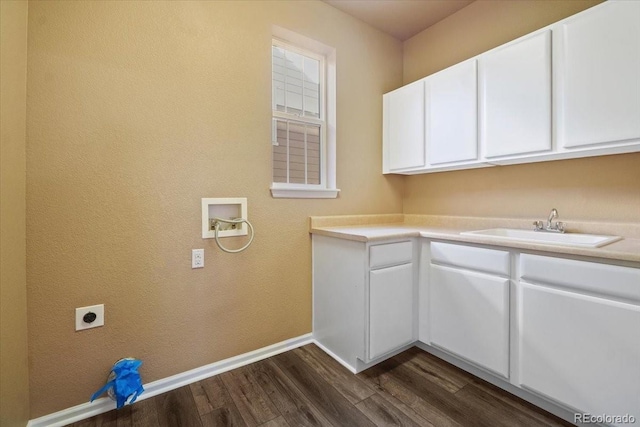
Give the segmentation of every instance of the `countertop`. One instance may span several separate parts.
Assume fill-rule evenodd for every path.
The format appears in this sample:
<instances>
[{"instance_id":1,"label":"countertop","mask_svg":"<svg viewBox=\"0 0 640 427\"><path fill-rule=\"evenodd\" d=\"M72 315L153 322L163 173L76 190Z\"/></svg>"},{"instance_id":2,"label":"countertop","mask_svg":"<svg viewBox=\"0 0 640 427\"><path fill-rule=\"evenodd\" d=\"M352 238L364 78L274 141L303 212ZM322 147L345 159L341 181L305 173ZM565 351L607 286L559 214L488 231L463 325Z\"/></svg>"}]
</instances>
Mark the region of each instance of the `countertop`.
<instances>
[{"instance_id":1,"label":"countertop","mask_svg":"<svg viewBox=\"0 0 640 427\"><path fill-rule=\"evenodd\" d=\"M386 240L417 237L487 245L533 251L546 252L552 254L564 254L640 263L640 238L636 237L638 224L575 223L580 227L580 232L591 234L601 234L623 236L622 240L598 248L567 246L562 245L522 242L490 237L462 235L463 232L492 228L525 228L526 220L514 220L459 217L440 217L409 215L404 218L400 215L365 215L361 216L337 217L311 217L309 233L362 242L376 242ZM519 227L513 225L515 221L523 223ZM387 223L388 218L394 222ZM402 223L397 219L403 219Z\"/></svg>"}]
</instances>

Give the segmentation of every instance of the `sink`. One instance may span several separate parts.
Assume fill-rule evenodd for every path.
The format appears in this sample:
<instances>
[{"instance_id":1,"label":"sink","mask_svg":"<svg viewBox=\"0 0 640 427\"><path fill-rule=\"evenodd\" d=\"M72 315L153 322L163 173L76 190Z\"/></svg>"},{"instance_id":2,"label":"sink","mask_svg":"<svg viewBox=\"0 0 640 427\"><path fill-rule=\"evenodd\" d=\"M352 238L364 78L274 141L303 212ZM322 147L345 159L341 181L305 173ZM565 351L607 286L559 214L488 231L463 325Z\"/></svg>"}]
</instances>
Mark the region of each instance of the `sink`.
<instances>
[{"instance_id":1,"label":"sink","mask_svg":"<svg viewBox=\"0 0 640 427\"><path fill-rule=\"evenodd\" d=\"M460 233L461 235L478 236L497 239L534 243L581 247L592 247L590 248L600 247L622 239L620 236L614 236L596 235L576 233L561 233L539 232L531 230L496 228L492 229L464 232Z\"/></svg>"}]
</instances>

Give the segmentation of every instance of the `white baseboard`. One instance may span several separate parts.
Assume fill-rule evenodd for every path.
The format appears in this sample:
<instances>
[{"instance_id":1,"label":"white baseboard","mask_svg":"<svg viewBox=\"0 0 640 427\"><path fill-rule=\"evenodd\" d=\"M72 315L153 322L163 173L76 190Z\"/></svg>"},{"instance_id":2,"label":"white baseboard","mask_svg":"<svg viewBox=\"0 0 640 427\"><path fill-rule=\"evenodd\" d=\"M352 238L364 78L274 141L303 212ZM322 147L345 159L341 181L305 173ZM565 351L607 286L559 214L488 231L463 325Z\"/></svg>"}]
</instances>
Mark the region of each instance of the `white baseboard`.
<instances>
[{"instance_id":1,"label":"white baseboard","mask_svg":"<svg viewBox=\"0 0 640 427\"><path fill-rule=\"evenodd\" d=\"M139 396L138 400L143 400L181 387L264 359L296 348L314 342L313 337L311 333L290 339L256 350L223 360L143 385L146 390ZM115 402L108 397L97 399L91 403L85 403L28 421L27 427L61 427L115 409Z\"/></svg>"}]
</instances>

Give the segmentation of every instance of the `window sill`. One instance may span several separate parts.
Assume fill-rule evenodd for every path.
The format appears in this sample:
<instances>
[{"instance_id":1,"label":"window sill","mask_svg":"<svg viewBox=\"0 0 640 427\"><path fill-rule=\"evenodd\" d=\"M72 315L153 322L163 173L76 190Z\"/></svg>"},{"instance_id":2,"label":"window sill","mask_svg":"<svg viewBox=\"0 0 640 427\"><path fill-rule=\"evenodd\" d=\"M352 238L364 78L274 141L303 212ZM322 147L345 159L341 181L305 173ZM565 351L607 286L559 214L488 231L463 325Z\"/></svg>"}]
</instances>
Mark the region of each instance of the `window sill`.
<instances>
[{"instance_id":1,"label":"window sill","mask_svg":"<svg viewBox=\"0 0 640 427\"><path fill-rule=\"evenodd\" d=\"M275 188L271 187L272 198L295 198L318 199L324 199L337 198L340 189L311 189L289 188Z\"/></svg>"}]
</instances>

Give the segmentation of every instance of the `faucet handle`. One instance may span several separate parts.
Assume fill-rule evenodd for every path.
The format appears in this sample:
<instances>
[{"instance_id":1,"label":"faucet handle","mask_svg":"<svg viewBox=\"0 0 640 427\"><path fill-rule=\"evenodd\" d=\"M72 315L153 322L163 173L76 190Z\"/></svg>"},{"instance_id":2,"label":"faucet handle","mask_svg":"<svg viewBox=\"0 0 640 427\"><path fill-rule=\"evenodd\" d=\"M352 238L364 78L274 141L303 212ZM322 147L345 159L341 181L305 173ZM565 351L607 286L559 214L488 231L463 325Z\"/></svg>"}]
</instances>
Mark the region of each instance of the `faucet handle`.
<instances>
[{"instance_id":1,"label":"faucet handle","mask_svg":"<svg viewBox=\"0 0 640 427\"><path fill-rule=\"evenodd\" d=\"M539 231L543 229L543 222L541 221L534 221L533 224L535 228L534 231Z\"/></svg>"},{"instance_id":2,"label":"faucet handle","mask_svg":"<svg viewBox=\"0 0 640 427\"><path fill-rule=\"evenodd\" d=\"M557 223L556 221L556 228L560 233L564 233L565 231L565 223L563 222L558 221Z\"/></svg>"}]
</instances>

